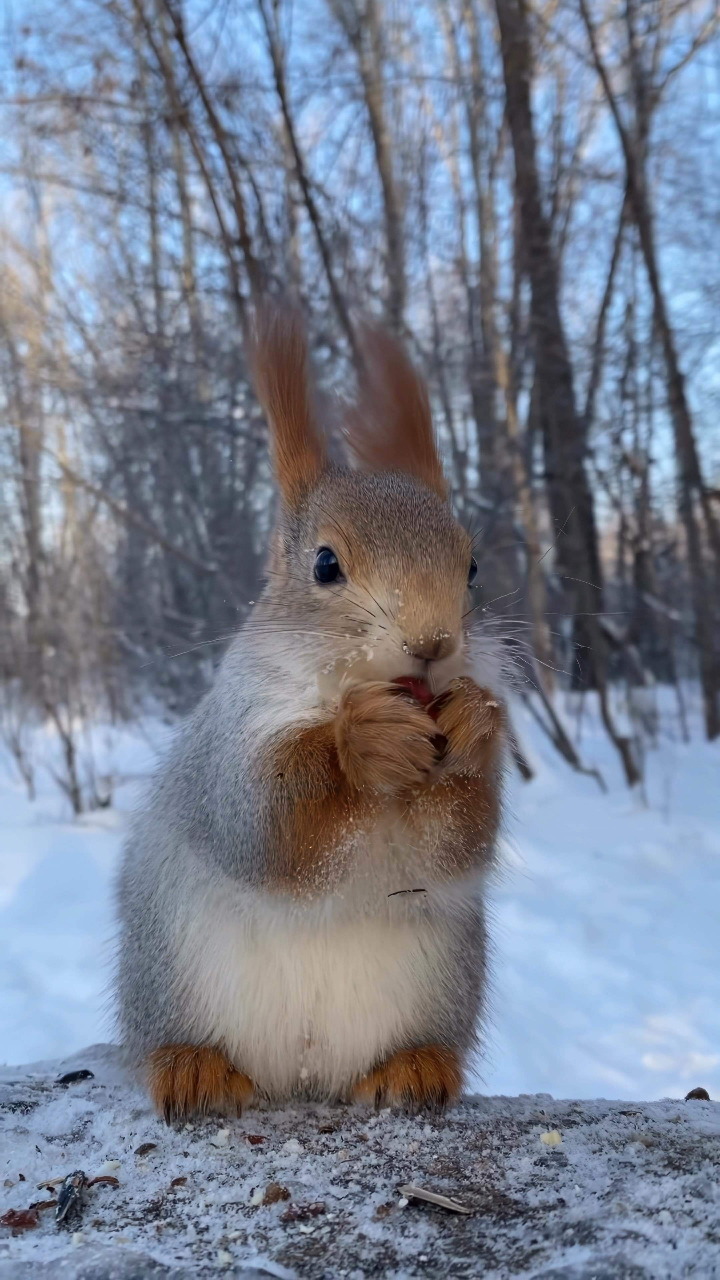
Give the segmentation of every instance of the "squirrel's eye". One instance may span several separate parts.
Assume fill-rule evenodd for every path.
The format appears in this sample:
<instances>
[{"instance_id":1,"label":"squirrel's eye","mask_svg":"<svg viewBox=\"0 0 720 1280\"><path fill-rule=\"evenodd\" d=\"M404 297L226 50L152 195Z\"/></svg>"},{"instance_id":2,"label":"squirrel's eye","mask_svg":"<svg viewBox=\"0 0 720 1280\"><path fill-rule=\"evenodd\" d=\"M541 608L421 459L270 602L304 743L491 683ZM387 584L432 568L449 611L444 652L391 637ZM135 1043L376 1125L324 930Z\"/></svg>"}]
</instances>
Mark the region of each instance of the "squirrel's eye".
<instances>
[{"instance_id":1,"label":"squirrel's eye","mask_svg":"<svg viewBox=\"0 0 720 1280\"><path fill-rule=\"evenodd\" d=\"M341 577L339 562L334 552L329 547L322 547L317 553L314 566L314 577L319 584L329 584Z\"/></svg>"},{"instance_id":2,"label":"squirrel's eye","mask_svg":"<svg viewBox=\"0 0 720 1280\"><path fill-rule=\"evenodd\" d=\"M472 557L468 574L468 586L472 586L474 583L477 576L478 568L477 563L474 557Z\"/></svg>"}]
</instances>

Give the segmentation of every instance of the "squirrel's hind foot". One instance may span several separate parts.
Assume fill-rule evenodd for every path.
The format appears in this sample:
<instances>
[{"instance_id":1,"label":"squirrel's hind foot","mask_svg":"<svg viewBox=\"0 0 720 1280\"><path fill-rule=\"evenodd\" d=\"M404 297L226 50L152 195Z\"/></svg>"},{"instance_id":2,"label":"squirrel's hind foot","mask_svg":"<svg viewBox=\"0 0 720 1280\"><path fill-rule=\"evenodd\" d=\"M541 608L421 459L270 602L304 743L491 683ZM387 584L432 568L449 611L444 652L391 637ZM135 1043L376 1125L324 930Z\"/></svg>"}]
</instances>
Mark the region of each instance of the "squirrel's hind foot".
<instances>
[{"instance_id":1,"label":"squirrel's hind foot","mask_svg":"<svg viewBox=\"0 0 720 1280\"><path fill-rule=\"evenodd\" d=\"M255 1089L253 1082L248 1076L237 1070L221 1051L212 1047L186 1044L168 1044L152 1052L147 1061L148 1088L155 1107L168 1124L198 1114L216 1113L238 1115L252 1099Z\"/></svg>"},{"instance_id":2,"label":"squirrel's hind foot","mask_svg":"<svg viewBox=\"0 0 720 1280\"><path fill-rule=\"evenodd\" d=\"M456 1050L442 1045L428 1045L418 1048L398 1051L357 1082L352 1092L353 1101L374 1105L378 1109L383 1106L400 1106L413 1113L425 1109L440 1113L459 1096L462 1086L462 1070L460 1056Z\"/></svg>"}]
</instances>

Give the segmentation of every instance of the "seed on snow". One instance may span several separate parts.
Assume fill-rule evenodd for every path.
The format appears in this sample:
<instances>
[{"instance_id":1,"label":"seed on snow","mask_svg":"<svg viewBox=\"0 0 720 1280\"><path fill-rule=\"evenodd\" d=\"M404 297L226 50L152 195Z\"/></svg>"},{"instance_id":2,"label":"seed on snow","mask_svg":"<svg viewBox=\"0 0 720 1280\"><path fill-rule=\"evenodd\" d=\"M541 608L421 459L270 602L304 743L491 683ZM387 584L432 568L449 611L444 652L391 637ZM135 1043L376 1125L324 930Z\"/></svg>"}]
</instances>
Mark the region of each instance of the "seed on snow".
<instances>
[{"instance_id":1,"label":"seed on snow","mask_svg":"<svg viewBox=\"0 0 720 1280\"><path fill-rule=\"evenodd\" d=\"M552 1147L559 1146L562 1142L562 1137L559 1131L555 1129L551 1131L542 1133L540 1137L541 1142L546 1145Z\"/></svg>"}]
</instances>

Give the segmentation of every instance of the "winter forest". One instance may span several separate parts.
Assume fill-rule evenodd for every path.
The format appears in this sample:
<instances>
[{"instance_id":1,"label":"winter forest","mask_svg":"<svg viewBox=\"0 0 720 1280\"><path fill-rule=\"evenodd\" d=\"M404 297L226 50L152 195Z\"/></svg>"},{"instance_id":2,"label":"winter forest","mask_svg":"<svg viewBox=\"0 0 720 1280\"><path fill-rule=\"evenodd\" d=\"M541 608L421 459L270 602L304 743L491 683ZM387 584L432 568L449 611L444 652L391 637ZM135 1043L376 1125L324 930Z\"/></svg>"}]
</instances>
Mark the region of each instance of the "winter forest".
<instances>
[{"instance_id":1,"label":"winter forest","mask_svg":"<svg viewBox=\"0 0 720 1280\"><path fill-rule=\"evenodd\" d=\"M167 723L194 705L261 588L275 501L264 422L253 391L247 355L255 310L268 298L292 298L307 316L318 401L333 447L341 451L344 408L362 371L361 322L370 316L399 336L427 378L455 511L475 540L477 623L501 634L517 665L514 719L516 783L532 794L540 754L596 803L619 784L618 805L646 804L648 763L664 740L717 755L720 714L720 12L717 0L66 0L20 0L4 7L0 55L0 740L8 768L29 802L51 782L69 817L113 809L117 779L93 736L98 726L137 727L149 713ZM48 772L42 750L49 733L54 743Z\"/></svg>"},{"instance_id":2,"label":"winter forest","mask_svg":"<svg viewBox=\"0 0 720 1280\"><path fill-rule=\"evenodd\" d=\"M378 317L400 334L427 375L457 511L475 536L483 603L522 657L527 697L564 754L585 767L552 711L557 687L597 689L603 722L630 785L639 781L650 703L636 692L661 681L675 686L681 723L684 680L699 679L706 736L720 734L720 456L718 363L720 47L717 6L656 0L530 6L511 0L277 2L233 0L184 8L169 0L76 1L7 10L3 37L0 441L3 731L31 787L33 766L23 737L37 715L54 721L65 748L61 780L77 812L99 800L77 765L76 726L89 716L132 717L148 692L181 710L196 698L259 587L273 506L265 430L249 382L245 351L253 307L270 294L293 292L310 318L315 371L330 430L340 423L358 368L357 316Z\"/></svg>"}]
</instances>

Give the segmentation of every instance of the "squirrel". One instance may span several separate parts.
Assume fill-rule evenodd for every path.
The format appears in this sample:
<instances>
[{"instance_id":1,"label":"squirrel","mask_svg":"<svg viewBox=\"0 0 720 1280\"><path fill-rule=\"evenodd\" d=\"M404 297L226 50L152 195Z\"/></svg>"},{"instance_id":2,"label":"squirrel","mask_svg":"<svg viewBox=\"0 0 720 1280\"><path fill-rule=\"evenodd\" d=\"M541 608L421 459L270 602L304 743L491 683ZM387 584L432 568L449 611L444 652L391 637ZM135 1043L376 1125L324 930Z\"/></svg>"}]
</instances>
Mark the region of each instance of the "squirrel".
<instances>
[{"instance_id":1,"label":"squirrel","mask_svg":"<svg viewBox=\"0 0 720 1280\"><path fill-rule=\"evenodd\" d=\"M122 1044L167 1123L199 1113L239 1114L254 1098L278 1102L297 1097L441 1110L458 1097L477 1038L487 979L484 885L495 858L502 808L507 732L503 649L496 638L468 624L476 568L470 537L452 513L424 383L397 340L378 330L364 331L362 389L345 425L352 465L331 463L314 413L306 337L297 313L276 311L260 322L254 358L255 387L268 422L280 502L263 592L224 656L213 686L181 729L131 829L118 876L119 958L116 983Z\"/></svg>"}]
</instances>

